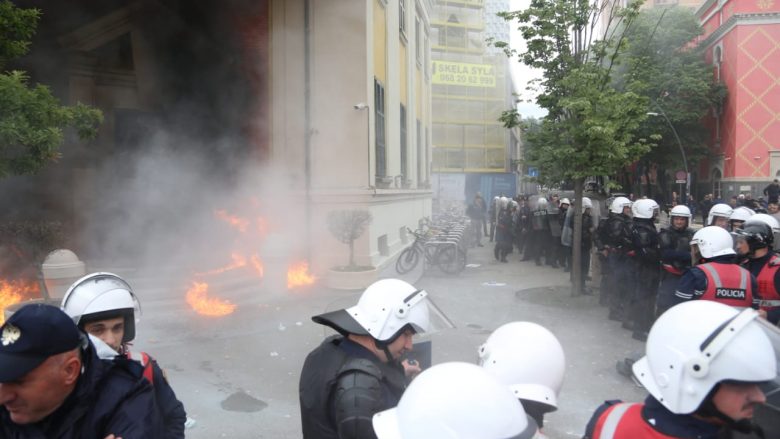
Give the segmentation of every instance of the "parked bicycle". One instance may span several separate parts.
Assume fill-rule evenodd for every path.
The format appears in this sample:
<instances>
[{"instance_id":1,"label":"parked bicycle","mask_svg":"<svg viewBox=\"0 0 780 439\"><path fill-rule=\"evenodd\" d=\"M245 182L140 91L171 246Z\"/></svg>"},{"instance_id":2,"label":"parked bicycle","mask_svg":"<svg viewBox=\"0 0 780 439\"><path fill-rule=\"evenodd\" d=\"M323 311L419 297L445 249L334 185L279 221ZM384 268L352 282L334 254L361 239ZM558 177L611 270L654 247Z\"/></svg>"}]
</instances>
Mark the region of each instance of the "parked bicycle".
<instances>
[{"instance_id":1,"label":"parked bicycle","mask_svg":"<svg viewBox=\"0 0 780 439\"><path fill-rule=\"evenodd\" d=\"M445 273L454 274L458 273L464 269L466 264L466 251L459 245L461 232L449 230L430 231L426 234L421 231L416 232L407 228L408 232L415 236L415 240L411 246L402 251L396 262L396 271L400 274L405 274L416 268L420 261L424 259L424 267L438 266Z\"/></svg>"}]
</instances>

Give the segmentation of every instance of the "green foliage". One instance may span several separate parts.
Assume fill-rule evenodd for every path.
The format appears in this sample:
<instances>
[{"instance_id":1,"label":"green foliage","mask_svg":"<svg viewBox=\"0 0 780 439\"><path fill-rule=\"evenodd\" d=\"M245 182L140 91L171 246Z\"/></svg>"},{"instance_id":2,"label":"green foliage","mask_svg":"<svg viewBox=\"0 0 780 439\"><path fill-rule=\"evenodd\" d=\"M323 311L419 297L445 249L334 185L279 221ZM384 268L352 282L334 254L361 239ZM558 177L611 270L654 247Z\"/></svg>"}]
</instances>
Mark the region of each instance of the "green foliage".
<instances>
[{"instance_id":1,"label":"green foliage","mask_svg":"<svg viewBox=\"0 0 780 439\"><path fill-rule=\"evenodd\" d=\"M28 83L28 77L23 71L0 72L0 178L14 175L35 173L46 164L59 158L59 147L64 141L66 128L74 128L80 139L93 139L97 133L97 128L103 119L102 113L98 110L80 103L72 107L62 106L46 86L39 84L32 86ZM0 43L0 69L10 59L23 55L27 51L29 43L28 39L33 35L39 15L38 10L27 10L17 8L7 1L0 0Z\"/></svg>"},{"instance_id":2,"label":"green foliage","mask_svg":"<svg viewBox=\"0 0 780 439\"><path fill-rule=\"evenodd\" d=\"M703 32L693 12L683 7L668 8L656 8L641 12L637 18L627 30L626 37L629 43L625 56L625 61L616 76L616 85L623 88L628 81L643 85L638 92L649 99L648 111L666 115L678 133L690 163L706 156L709 133L701 122L712 108L719 108L726 94L726 86L712 81L712 66L705 62L701 47L690 44ZM665 168L681 165L681 154L672 129L663 117L650 117L639 128L638 135L649 138L654 135L658 140L657 144L644 158Z\"/></svg>"},{"instance_id":3,"label":"green foliage","mask_svg":"<svg viewBox=\"0 0 780 439\"><path fill-rule=\"evenodd\" d=\"M63 246L64 242L63 226L60 222L40 221L24 221L22 222L8 222L0 223L0 261L4 262L0 266L0 277L13 278L29 272L34 267L39 267L50 252Z\"/></svg>"},{"instance_id":4,"label":"green foliage","mask_svg":"<svg viewBox=\"0 0 780 439\"><path fill-rule=\"evenodd\" d=\"M35 32L40 15L40 11L36 9L20 9L15 6L9 0L0 0L0 69L4 68L7 62L20 57L27 53L29 46L29 42Z\"/></svg>"}]
</instances>

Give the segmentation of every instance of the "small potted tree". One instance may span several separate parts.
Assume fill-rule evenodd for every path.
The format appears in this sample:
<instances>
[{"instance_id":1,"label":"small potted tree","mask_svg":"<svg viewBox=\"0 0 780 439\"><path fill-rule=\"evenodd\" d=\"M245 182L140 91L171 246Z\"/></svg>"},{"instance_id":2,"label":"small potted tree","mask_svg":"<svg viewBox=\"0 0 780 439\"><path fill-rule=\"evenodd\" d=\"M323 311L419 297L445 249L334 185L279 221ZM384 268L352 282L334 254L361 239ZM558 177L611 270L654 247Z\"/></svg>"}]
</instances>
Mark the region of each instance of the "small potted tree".
<instances>
[{"instance_id":1,"label":"small potted tree","mask_svg":"<svg viewBox=\"0 0 780 439\"><path fill-rule=\"evenodd\" d=\"M375 266L363 266L355 264L354 251L354 243L363 233L372 220L371 213L365 210L338 210L330 212L327 219L329 231L338 241L349 246L349 260L347 265L333 267L329 270L328 283L331 288L340 289L358 289L365 288L376 279L377 271Z\"/></svg>"}]
</instances>

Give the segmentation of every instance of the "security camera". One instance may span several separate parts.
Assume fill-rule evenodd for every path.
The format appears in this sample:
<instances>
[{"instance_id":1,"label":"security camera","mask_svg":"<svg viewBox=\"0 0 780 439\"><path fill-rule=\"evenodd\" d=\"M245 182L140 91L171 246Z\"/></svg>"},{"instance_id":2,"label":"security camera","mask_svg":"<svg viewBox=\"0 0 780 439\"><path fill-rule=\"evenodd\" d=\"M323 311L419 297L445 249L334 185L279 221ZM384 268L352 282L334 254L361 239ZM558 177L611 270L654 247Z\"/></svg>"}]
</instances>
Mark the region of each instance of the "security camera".
<instances>
[{"instance_id":1,"label":"security camera","mask_svg":"<svg viewBox=\"0 0 780 439\"><path fill-rule=\"evenodd\" d=\"M356 110L363 110L369 107L368 106L368 105L362 102L354 105L353 104L353 108Z\"/></svg>"}]
</instances>

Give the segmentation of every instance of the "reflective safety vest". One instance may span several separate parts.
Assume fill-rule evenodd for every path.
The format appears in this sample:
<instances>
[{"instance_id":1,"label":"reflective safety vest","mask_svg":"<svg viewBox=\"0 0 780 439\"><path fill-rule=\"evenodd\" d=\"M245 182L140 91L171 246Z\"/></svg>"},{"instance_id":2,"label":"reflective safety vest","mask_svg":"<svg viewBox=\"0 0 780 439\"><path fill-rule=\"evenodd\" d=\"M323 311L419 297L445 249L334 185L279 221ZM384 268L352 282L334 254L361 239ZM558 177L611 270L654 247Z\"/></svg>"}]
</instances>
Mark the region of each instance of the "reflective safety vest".
<instances>
[{"instance_id":1,"label":"reflective safety vest","mask_svg":"<svg viewBox=\"0 0 780 439\"><path fill-rule=\"evenodd\" d=\"M780 293L775 288L775 276L780 266L780 257L774 254L762 268L757 277L758 289L761 300L760 301L760 308L763 310L769 310L777 308L780 308Z\"/></svg>"},{"instance_id":2,"label":"reflective safety vest","mask_svg":"<svg viewBox=\"0 0 780 439\"><path fill-rule=\"evenodd\" d=\"M751 275L749 271L735 264L710 263L706 263L697 266L705 275L707 279L707 287L700 299L719 302L733 307L742 308L747 308L753 306L753 294L751 282Z\"/></svg>"},{"instance_id":3,"label":"reflective safety vest","mask_svg":"<svg viewBox=\"0 0 780 439\"><path fill-rule=\"evenodd\" d=\"M641 411L644 405L637 403L620 403L612 406L603 412L597 422L593 432L592 439L652 439L656 438L663 439L673 439L676 437L666 435L657 431L647 422L643 419Z\"/></svg>"}]
</instances>

